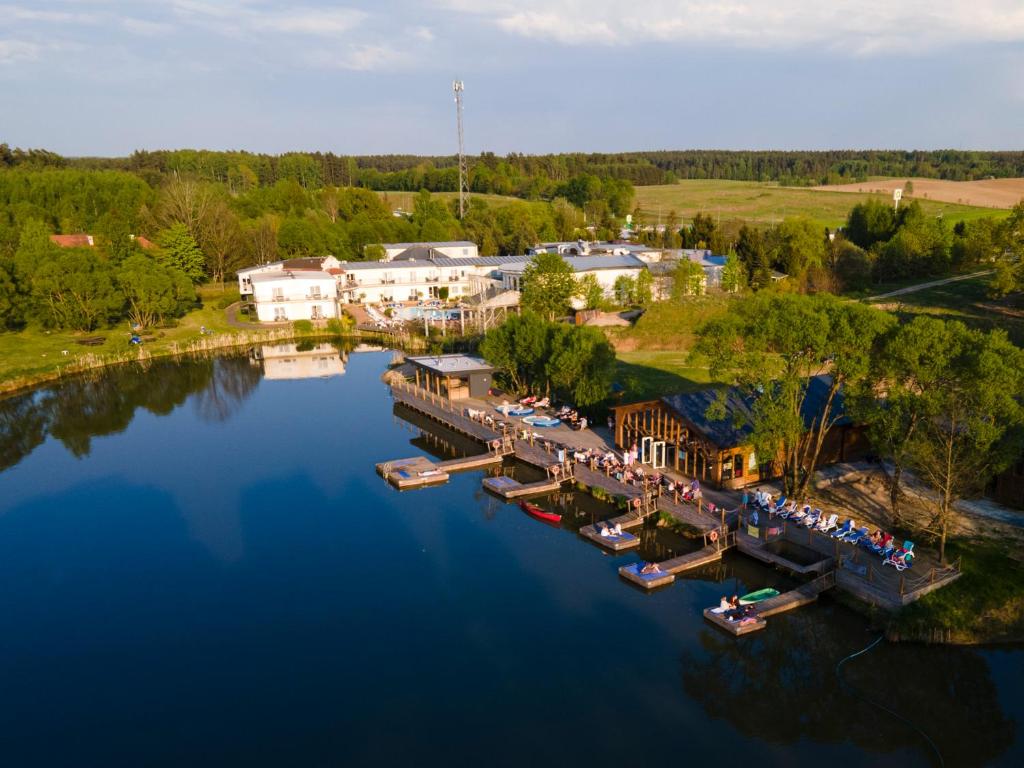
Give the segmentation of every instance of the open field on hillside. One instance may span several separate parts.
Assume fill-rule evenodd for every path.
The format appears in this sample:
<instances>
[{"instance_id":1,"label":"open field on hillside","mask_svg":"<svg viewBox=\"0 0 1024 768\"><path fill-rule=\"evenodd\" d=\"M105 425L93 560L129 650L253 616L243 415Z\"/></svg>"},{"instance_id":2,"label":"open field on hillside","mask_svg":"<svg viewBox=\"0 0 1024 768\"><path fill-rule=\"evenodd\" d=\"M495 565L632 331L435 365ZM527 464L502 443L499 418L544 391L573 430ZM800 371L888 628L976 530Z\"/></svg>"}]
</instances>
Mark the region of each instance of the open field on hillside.
<instances>
[{"instance_id":1,"label":"open field on hillside","mask_svg":"<svg viewBox=\"0 0 1024 768\"><path fill-rule=\"evenodd\" d=\"M986 294L991 276L984 276L933 287L874 302L875 306L891 311L906 319L919 315L926 315L942 319L957 319L972 327L988 330L996 328L1003 328L1016 344L1024 346L1024 296L1017 294L1001 299L989 299Z\"/></svg>"},{"instance_id":2,"label":"open field on hillside","mask_svg":"<svg viewBox=\"0 0 1024 768\"><path fill-rule=\"evenodd\" d=\"M765 223L776 223L787 217L802 216L810 218L823 226L836 227L844 223L851 208L869 197L890 200L891 193L832 192L811 188L783 187L776 184L721 180L686 180L670 185L636 187L636 203L650 223L664 222L669 212L674 210L683 221L688 221L698 212L704 212L723 221L736 220ZM1005 215L1005 210L920 199L920 203L927 214L945 217L953 221L973 219L990 215ZM882 182L866 182L866 188Z\"/></svg>"},{"instance_id":3,"label":"open field on hillside","mask_svg":"<svg viewBox=\"0 0 1024 768\"><path fill-rule=\"evenodd\" d=\"M994 208L1011 208L1024 198L1024 179L1020 178L979 180L959 182L924 178L912 178L913 192L909 197L922 203L926 200ZM890 199L893 190L905 186L907 179L873 179L862 183L822 186L813 189L820 191L846 193L880 192Z\"/></svg>"}]
</instances>

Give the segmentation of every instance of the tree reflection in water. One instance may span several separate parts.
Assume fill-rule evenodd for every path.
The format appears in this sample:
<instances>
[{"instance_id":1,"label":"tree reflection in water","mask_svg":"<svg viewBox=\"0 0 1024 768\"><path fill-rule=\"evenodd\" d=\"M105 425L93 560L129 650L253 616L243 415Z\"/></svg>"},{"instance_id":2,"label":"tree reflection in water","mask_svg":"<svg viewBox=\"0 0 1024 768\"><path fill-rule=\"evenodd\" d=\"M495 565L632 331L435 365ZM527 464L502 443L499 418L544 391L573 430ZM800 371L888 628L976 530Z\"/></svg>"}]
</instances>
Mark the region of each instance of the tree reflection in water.
<instances>
[{"instance_id":1,"label":"tree reflection in water","mask_svg":"<svg viewBox=\"0 0 1024 768\"><path fill-rule=\"evenodd\" d=\"M851 639L857 639L858 618L826 604L771 618L767 630L737 639L708 626L701 629L698 649L688 650L681 655L682 688L712 717L729 720L743 734L777 744L794 744L804 739L832 743L852 742L869 753L888 754L909 749L920 753L926 764L933 756L923 737L907 724L842 690L835 672L839 661L860 647L851 647ZM1014 743L1014 723L1003 714L986 660L969 649L884 644L843 666L844 680L866 698L883 703L927 732L941 750L946 766L979 766L991 764ZM863 648L873 638L863 633Z\"/></svg>"},{"instance_id":2,"label":"tree reflection in water","mask_svg":"<svg viewBox=\"0 0 1024 768\"><path fill-rule=\"evenodd\" d=\"M139 407L157 415L166 415L185 403L190 396L198 394L197 412L204 421L226 421L259 384L260 370L251 366L246 355L152 361L144 365L122 365L70 379L55 386L0 401L0 470L14 466L51 436L57 439L77 458L90 454L92 438L122 432L130 425Z\"/></svg>"}]
</instances>

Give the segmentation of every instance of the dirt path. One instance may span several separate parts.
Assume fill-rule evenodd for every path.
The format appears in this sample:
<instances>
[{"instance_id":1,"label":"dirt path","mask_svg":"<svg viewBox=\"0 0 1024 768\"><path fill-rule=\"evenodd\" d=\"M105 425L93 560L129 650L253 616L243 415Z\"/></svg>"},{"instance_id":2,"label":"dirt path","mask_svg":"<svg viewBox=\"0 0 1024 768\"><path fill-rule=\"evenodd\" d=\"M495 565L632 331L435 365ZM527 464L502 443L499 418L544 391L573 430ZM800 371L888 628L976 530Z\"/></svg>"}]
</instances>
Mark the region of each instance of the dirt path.
<instances>
[{"instance_id":1,"label":"dirt path","mask_svg":"<svg viewBox=\"0 0 1024 768\"><path fill-rule=\"evenodd\" d=\"M955 282L967 280L992 274L994 270L985 270L979 272L926 282L902 288L886 293L869 297L864 301L872 302L915 292Z\"/></svg>"}]
</instances>

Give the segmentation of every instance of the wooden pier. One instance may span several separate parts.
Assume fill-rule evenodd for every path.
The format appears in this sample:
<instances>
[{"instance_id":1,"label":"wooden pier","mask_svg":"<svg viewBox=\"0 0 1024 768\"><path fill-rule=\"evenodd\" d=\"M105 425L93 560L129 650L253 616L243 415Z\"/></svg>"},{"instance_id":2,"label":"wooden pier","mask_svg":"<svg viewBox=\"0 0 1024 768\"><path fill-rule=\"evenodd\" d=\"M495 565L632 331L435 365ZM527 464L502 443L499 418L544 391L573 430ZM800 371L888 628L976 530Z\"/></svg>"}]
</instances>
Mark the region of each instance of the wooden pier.
<instances>
[{"instance_id":1,"label":"wooden pier","mask_svg":"<svg viewBox=\"0 0 1024 768\"><path fill-rule=\"evenodd\" d=\"M380 463L376 465L377 472L398 489L405 490L440 484L448 481L452 472L469 470L501 464L505 455L500 446L487 453L439 461L435 461L422 456Z\"/></svg>"},{"instance_id":2,"label":"wooden pier","mask_svg":"<svg viewBox=\"0 0 1024 768\"><path fill-rule=\"evenodd\" d=\"M563 481L549 478L530 483L522 483L510 477L504 476L484 478L482 482L484 488L490 492L506 500L510 500L532 496L547 494L559 490Z\"/></svg>"},{"instance_id":3,"label":"wooden pier","mask_svg":"<svg viewBox=\"0 0 1024 768\"><path fill-rule=\"evenodd\" d=\"M440 469L430 460L423 456L381 463L376 465L378 473L386 480L400 490L412 489L447 482L450 474Z\"/></svg>"},{"instance_id":4,"label":"wooden pier","mask_svg":"<svg viewBox=\"0 0 1024 768\"><path fill-rule=\"evenodd\" d=\"M613 518L604 523L610 527L620 525L624 532L623 536L601 536L598 527L594 525L588 525L581 528L579 534L605 548L615 552L637 547L640 543L639 537L628 531L642 526L645 519L643 515L635 512L629 512L623 515Z\"/></svg>"},{"instance_id":5,"label":"wooden pier","mask_svg":"<svg viewBox=\"0 0 1024 768\"><path fill-rule=\"evenodd\" d=\"M723 552L735 545L735 534L729 534L725 539L711 543L699 550L685 554L657 563L658 571L648 574L640 573L641 564L636 563L620 567L619 574L625 579L646 589L652 589L670 584L675 581L676 574L698 568L721 559Z\"/></svg>"},{"instance_id":6,"label":"wooden pier","mask_svg":"<svg viewBox=\"0 0 1024 768\"><path fill-rule=\"evenodd\" d=\"M792 590L754 604L757 621L742 624L737 621L730 621L725 615L713 612L712 608L704 609L703 616L710 622L730 633L737 636L764 629L767 625L766 619L771 616L795 609L816 601L820 594L836 585L835 571L831 571Z\"/></svg>"}]
</instances>

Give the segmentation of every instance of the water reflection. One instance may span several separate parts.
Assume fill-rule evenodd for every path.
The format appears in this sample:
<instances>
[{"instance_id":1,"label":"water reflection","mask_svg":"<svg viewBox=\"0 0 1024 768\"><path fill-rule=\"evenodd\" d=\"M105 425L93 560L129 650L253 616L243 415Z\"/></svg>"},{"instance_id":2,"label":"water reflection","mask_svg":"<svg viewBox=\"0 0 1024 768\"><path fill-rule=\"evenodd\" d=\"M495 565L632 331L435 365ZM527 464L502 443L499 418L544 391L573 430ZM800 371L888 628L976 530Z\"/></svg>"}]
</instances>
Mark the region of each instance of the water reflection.
<instances>
[{"instance_id":1,"label":"water reflection","mask_svg":"<svg viewBox=\"0 0 1024 768\"><path fill-rule=\"evenodd\" d=\"M828 743L851 742L868 753L887 754L909 751L929 762L933 754L922 734L905 722L858 698L858 694L885 705L922 728L939 746L946 765L989 765L1014 743L1014 723L1002 712L988 664L977 652L958 648L883 645L843 667L844 678L857 694L844 691L836 675L837 662L873 640L857 618L830 604L770 618L768 630L738 640L713 628L701 628L698 645L689 646L680 656L681 686L713 718L724 719L748 736L781 745L791 745L808 739Z\"/></svg>"},{"instance_id":2,"label":"water reflection","mask_svg":"<svg viewBox=\"0 0 1024 768\"><path fill-rule=\"evenodd\" d=\"M343 375L348 358L347 350L329 343L304 342L260 346L252 351L251 359L256 365L261 367L265 378L269 380L289 380L313 378L320 378Z\"/></svg>"},{"instance_id":3,"label":"water reflection","mask_svg":"<svg viewBox=\"0 0 1024 768\"><path fill-rule=\"evenodd\" d=\"M164 417L184 404L190 396L197 395L197 412L202 421L221 422L227 420L252 393L258 384L261 375L241 356L222 356L215 358L191 358L179 360L160 360L147 363L118 366L70 379L50 388L13 397L0 401L0 471L16 465L50 436L59 440L70 453L80 459L90 454L93 438L123 432L131 423L139 408Z\"/></svg>"}]
</instances>

